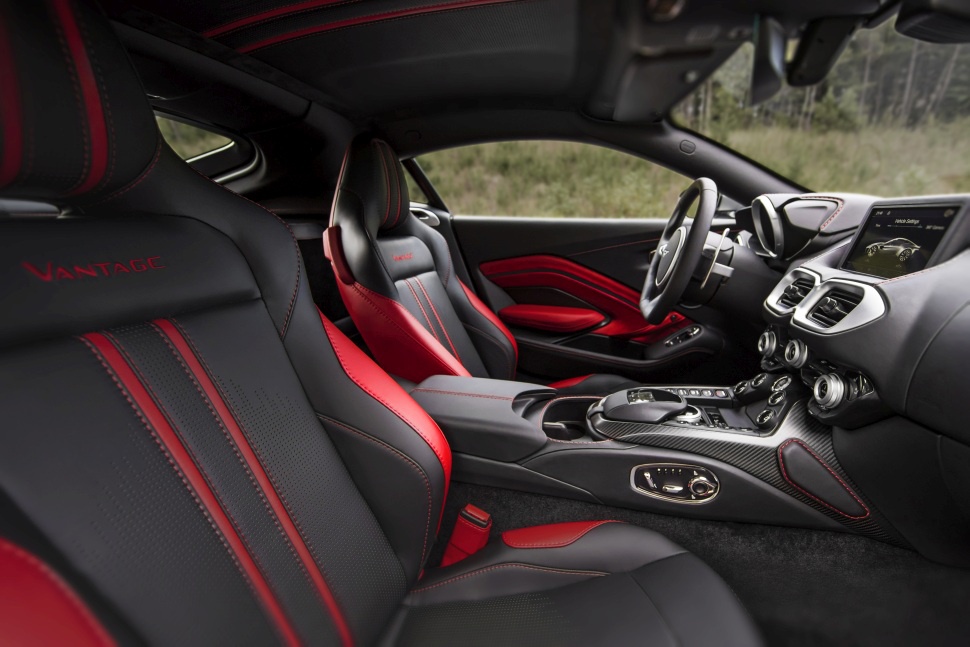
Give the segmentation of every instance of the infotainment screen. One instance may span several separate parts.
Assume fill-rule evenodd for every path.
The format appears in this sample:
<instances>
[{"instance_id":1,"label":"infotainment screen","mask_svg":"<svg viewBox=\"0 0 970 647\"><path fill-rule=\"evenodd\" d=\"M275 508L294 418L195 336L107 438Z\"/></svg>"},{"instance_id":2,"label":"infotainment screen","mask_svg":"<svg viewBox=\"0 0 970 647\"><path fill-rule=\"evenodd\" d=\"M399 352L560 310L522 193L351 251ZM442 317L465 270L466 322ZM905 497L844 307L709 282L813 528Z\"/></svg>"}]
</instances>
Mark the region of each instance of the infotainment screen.
<instances>
[{"instance_id":1,"label":"infotainment screen","mask_svg":"<svg viewBox=\"0 0 970 647\"><path fill-rule=\"evenodd\" d=\"M958 211L958 206L876 206L870 212L862 226L862 230L842 267L847 270L884 278L893 278L921 270L927 266Z\"/></svg>"}]
</instances>

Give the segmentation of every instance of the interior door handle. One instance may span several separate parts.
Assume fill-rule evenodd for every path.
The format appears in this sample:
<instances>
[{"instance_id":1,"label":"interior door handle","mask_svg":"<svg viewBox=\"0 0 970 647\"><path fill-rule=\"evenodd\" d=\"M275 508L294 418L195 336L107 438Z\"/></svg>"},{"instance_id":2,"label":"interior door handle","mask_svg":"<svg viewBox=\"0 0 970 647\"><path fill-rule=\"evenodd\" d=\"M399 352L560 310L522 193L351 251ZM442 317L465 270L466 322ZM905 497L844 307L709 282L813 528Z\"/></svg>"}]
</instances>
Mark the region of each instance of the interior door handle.
<instances>
[{"instance_id":1,"label":"interior door handle","mask_svg":"<svg viewBox=\"0 0 970 647\"><path fill-rule=\"evenodd\" d=\"M411 207L410 211L417 219L432 227L436 227L440 225L440 220L436 214L429 210L417 207Z\"/></svg>"}]
</instances>

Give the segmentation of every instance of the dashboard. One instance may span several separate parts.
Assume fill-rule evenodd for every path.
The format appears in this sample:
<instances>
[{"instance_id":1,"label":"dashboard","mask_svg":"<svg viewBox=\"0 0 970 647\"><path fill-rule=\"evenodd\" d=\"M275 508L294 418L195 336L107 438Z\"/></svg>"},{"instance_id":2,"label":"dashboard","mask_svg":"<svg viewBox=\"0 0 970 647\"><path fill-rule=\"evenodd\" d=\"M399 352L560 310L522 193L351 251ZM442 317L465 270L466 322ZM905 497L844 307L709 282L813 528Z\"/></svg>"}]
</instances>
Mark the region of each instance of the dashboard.
<instances>
[{"instance_id":1,"label":"dashboard","mask_svg":"<svg viewBox=\"0 0 970 647\"><path fill-rule=\"evenodd\" d=\"M921 553L941 562L969 565L970 509L964 490L970 476L970 425L966 424L970 390L967 368L970 357L970 195L925 196L884 199L854 194L835 193L824 195L761 195L736 221L745 232L743 243L780 277L762 304L762 318L768 323L758 342L764 372L793 375L811 390L804 411L827 428L834 458L898 533Z\"/></svg>"},{"instance_id":2,"label":"dashboard","mask_svg":"<svg viewBox=\"0 0 970 647\"><path fill-rule=\"evenodd\" d=\"M828 424L853 429L898 414L969 443L970 432L962 422L963 403L970 400L970 380L961 379L970 356L970 203L970 195L915 197L886 200L854 194L835 194L824 196L759 196L748 215L763 257L785 274L763 302L763 316L769 325L758 344L765 370L793 370L815 393L809 413Z\"/></svg>"}]
</instances>

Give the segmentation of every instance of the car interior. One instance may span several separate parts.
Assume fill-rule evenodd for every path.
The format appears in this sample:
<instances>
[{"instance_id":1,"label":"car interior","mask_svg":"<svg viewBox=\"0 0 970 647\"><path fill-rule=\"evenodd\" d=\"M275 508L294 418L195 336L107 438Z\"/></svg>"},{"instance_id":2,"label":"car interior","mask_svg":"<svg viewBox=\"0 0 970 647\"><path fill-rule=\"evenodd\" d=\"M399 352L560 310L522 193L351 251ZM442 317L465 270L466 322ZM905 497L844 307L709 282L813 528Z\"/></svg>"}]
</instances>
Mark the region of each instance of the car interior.
<instances>
[{"instance_id":1,"label":"car interior","mask_svg":"<svg viewBox=\"0 0 970 647\"><path fill-rule=\"evenodd\" d=\"M881 27L924 49L970 42L970 9L954 0L305 0L0 0L0 618L0 645L677 645L901 645L970 643L970 504L961 486L970 478L970 433L962 408L970 398L970 193L900 195L805 186L674 116L745 45L751 56L750 104L757 106L783 90L822 84L855 36ZM632 206L641 217L529 217L513 213L467 214L448 208L457 183L434 180L451 168L435 154L503 142L568 142L633 158L678 174L673 200ZM957 48L943 84L918 106L928 116L966 75ZM913 61L892 82L911 96Z\"/></svg>"}]
</instances>

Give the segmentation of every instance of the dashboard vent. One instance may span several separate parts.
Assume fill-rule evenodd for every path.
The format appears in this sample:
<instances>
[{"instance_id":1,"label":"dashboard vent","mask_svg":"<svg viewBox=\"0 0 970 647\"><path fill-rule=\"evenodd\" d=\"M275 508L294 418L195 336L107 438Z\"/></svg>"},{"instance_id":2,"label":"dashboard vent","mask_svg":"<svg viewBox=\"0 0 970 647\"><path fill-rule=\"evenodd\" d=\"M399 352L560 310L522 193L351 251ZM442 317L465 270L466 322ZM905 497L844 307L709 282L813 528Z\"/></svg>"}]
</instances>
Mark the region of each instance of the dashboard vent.
<instances>
[{"instance_id":1,"label":"dashboard vent","mask_svg":"<svg viewBox=\"0 0 970 647\"><path fill-rule=\"evenodd\" d=\"M862 296L838 289L832 290L815 305L809 314L809 319L824 328L831 328L844 319L862 301Z\"/></svg>"},{"instance_id":2,"label":"dashboard vent","mask_svg":"<svg viewBox=\"0 0 970 647\"><path fill-rule=\"evenodd\" d=\"M806 277L796 278L793 283L786 287L783 294L778 300L778 305L787 308L793 308L799 304L811 290L814 286L814 281Z\"/></svg>"}]
</instances>

